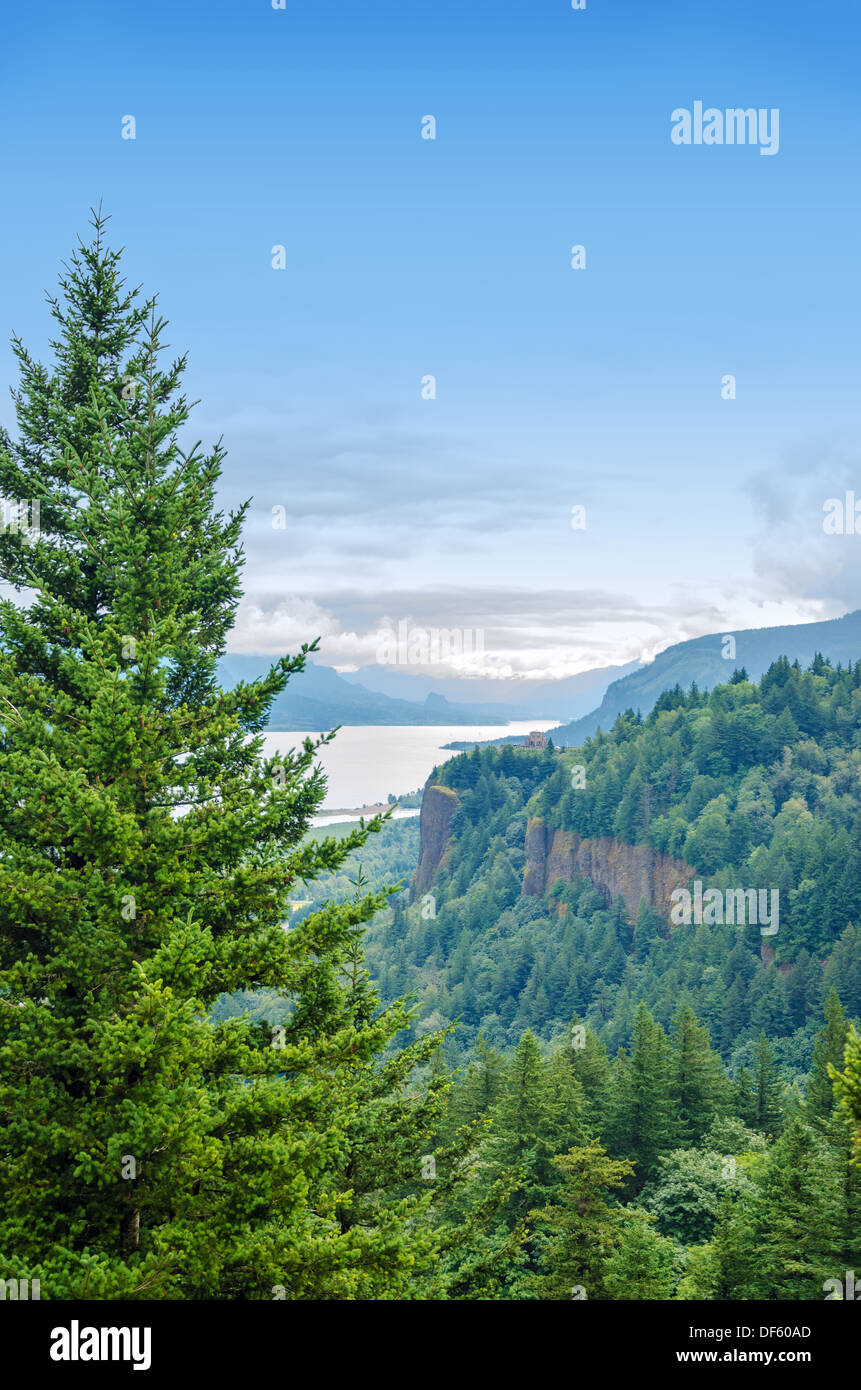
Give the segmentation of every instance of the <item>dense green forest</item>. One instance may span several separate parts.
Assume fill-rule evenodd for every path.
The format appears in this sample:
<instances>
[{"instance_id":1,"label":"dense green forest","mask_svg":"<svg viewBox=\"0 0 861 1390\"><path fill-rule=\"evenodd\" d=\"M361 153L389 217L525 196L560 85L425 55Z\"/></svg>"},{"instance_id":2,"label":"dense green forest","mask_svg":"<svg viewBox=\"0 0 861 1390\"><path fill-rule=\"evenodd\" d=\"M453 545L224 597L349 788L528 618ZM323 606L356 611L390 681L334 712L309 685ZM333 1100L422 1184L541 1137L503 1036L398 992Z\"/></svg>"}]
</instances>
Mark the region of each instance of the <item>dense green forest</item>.
<instances>
[{"instance_id":1,"label":"dense green forest","mask_svg":"<svg viewBox=\"0 0 861 1390\"><path fill-rule=\"evenodd\" d=\"M469 1048L479 1028L496 1046L514 1045L527 1027L548 1041L577 1012L611 1050L629 1042L638 1003L645 1002L666 1028L680 1000L690 1004L727 1063L745 1062L761 1030L773 1041L782 1065L792 1076L807 1073L825 996L833 986L850 1016L861 1014L861 666L834 670L819 659L808 672L778 661L756 687L740 674L708 694L675 690L665 695L644 722L631 712L577 751L531 753L510 748L477 750L444 764L438 779L459 793L453 843L435 882L436 916L427 920L418 904L397 907L392 922L370 929L367 958L386 998L416 990L423 1016L460 1020L458 1047ZM532 816L585 836L611 836L682 857L708 886L779 889L781 922L765 967L759 927L703 924L676 929L645 903L631 922L622 903L608 903L588 882L556 882L542 897L522 897L526 826ZM572 789L573 767L583 768L582 787Z\"/></svg>"},{"instance_id":2,"label":"dense green forest","mask_svg":"<svg viewBox=\"0 0 861 1390\"><path fill-rule=\"evenodd\" d=\"M488 1245L521 1242L497 1289L503 1298L812 1299L824 1297L823 1284L861 1263L861 1171L852 1160L853 1119L837 1077L845 1063L857 1073L860 1052L851 1026L861 1012L858 863L861 665L835 670L818 658L808 671L779 660L756 686L740 672L712 693L668 691L645 721L630 712L580 750L477 749L445 764L431 779L459 794L451 841L428 898L399 897L366 928L365 956L384 1000L412 993L416 1006L410 1036L449 1027L443 1050L453 1083L437 1138L449 1141L461 1126L486 1126L472 1188L517 1171L521 1183L486 1228ZM634 918L585 881L556 881L543 896L522 896L526 827L532 817L584 836L608 836L680 856L710 886L780 887L780 928L765 959L757 925L676 927L644 903ZM371 872L385 878L388 853L403 873L402 847L384 827Z\"/></svg>"},{"instance_id":3,"label":"dense green forest","mask_svg":"<svg viewBox=\"0 0 861 1390\"><path fill-rule=\"evenodd\" d=\"M804 1090L784 1083L764 1034L756 1041L749 1069L742 1066L733 1082L688 1005L677 1008L667 1033L643 1004L637 1010L629 1046L611 1059L592 1031L576 1027L557 1047L543 1050L529 1031L507 1059L480 1037L450 1096L443 1137L460 1125L488 1124L474 1181L481 1187L510 1168L520 1173L520 1185L498 1211L486 1235L492 1245L523 1231L523 1243L501 1277L500 1296L510 1298L811 1300L824 1298L824 1282L857 1268L861 1258L861 1169L851 1162L851 1124L833 1096L832 1072L842 1064L849 1028L835 991L826 1000L826 1022L815 1038L813 1065Z\"/></svg>"},{"instance_id":4,"label":"dense green forest","mask_svg":"<svg viewBox=\"0 0 861 1390\"><path fill-rule=\"evenodd\" d=\"M50 299L56 337L46 366L17 341L16 438L0 431L0 492L40 502L41 528L0 533L0 659L0 1289L39 1281L43 1300L817 1299L858 1266L861 1091L859 900L859 666L774 664L756 687L742 673L711 693L670 691L644 721L630 712L580 750L487 749L452 759L437 771L440 800L455 808L450 841L428 893L407 893L418 857L417 824L377 817L365 825L313 830L326 793L316 754L330 736L266 758L262 735L273 703L316 646L279 658L258 679L224 690L217 676L242 592L244 505L225 515L216 504L225 450L182 445L191 408L181 388L185 359L168 360L157 302L126 286L100 211ZM779 890L781 929L766 948L756 926L676 929L651 905L632 913L586 881L562 878L524 896L529 821L678 857L708 884Z\"/></svg>"}]
</instances>

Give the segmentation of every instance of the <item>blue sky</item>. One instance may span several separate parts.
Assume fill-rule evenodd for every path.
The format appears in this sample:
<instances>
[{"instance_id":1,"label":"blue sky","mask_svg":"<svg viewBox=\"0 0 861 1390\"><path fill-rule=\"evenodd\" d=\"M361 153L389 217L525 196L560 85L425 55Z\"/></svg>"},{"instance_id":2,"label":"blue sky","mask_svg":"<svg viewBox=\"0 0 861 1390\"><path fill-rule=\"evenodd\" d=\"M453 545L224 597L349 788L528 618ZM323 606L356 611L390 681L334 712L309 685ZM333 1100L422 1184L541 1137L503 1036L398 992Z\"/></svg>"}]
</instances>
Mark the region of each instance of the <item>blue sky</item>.
<instances>
[{"instance_id":1,"label":"blue sky","mask_svg":"<svg viewBox=\"0 0 861 1390\"><path fill-rule=\"evenodd\" d=\"M267 1L49 4L6 16L1 73L4 280L0 380L14 380L9 330L43 352L50 327L42 295L101 197L132 280L159 292L175 349L190 350L189 392L200 399L193 436L226 438L225 501L252 495L245 600L234 637L235 650L276 652L323 633L323 659L345 668L374 660L380 620L483 630L486 671L551 676L647 654L696 633L834 616L858 606L861 537L822 535L822 502L860 484L859 381L858 5L840 2L588 0L582 13L563 0L287 0L283 12ZM780 109L780 153L764 158L756 147L673 145L670 112L700 100L707 106ZM571 245L586 246L586 270L570 269ZM586 505L586 530L571 531L572 505ZM437 140L420 139L421 118L436 117ZM285 245L287 270L272 270L271 247ZM437 399L421 399L424 375L437 377ZM736 376L736 400L721 399L721 379ZM121 139L121 119L135 116L136 140ZM274 505L286 508L286 529L272 529Z\"/></svg>"}]
</instances>

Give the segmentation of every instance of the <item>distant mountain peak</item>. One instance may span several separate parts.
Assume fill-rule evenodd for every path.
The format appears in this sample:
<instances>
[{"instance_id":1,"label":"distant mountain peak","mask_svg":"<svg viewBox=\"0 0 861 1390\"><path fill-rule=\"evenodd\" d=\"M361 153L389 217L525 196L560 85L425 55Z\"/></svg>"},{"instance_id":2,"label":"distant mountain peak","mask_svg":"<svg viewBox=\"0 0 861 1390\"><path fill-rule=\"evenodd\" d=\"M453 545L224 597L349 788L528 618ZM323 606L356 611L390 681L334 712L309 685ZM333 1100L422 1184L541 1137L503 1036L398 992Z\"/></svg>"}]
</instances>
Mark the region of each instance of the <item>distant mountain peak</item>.
<instances>
[{"instance_id":1,"label":"distant mountain peak","mask_svg":"<svg viewBox=\"0 0 861 1390\"><path fill-rule=\"evenodd\" d=\"M577 747L601 729L610 730L616 717L630 707L646 717L662 693L678 685L685 691L694 683L702 690L729 683L736 669L745 668L750 679L757 682L773 662L782 656L807 668L818 653L833 664L848 664L861 660L861 609L835 619L755 629L735 629L686 640L663 649L652 662L610 684L598 709L551 732L554 742L562 746Z\"/></svg>"}]
</instances>

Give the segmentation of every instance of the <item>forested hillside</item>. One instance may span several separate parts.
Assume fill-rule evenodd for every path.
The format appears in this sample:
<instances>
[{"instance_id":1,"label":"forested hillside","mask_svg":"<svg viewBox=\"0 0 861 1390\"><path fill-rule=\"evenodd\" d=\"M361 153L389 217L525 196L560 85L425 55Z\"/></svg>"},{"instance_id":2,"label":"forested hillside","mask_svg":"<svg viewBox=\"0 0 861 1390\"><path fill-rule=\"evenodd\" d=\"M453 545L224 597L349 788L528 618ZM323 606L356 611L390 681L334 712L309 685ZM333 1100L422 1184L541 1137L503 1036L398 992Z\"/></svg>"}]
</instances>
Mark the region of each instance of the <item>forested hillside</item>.
<instances>
[{"instance_id":1,"label":"forested hillside","mask_svg":"<svg viewBox=\"0 0 861 1390\"><path fill-rule=\"evenodd\" d=\"M861 790L861 664L836 669L818 657L808 671L781 658L755 686L741 670L711 694L671 689L645 720L629 712L579 750L489 748L451 759L429 779L448 817L429 891L402 892L369 924L364 939L365 960L385 1003L412 993L416 1008L406 1037L426 1041L448 1029L427 1075L437 1106L428 1145L436 1196L428 1218L443 1246L463 1227L468 1258L449 1275L449 1296L516 1299L807 1300L845 1296L845 1271L861 1266L861 1170L852 1161L859 1102L847 1080L861 1068L855 1025L861 1012L858 833ZM778 890L779 930L764 937L757 923L672 925L664 904L642 900L635 911L587 878L564 873L530 893L531 849L542 826L550 843L633 846L699 877L704 888ZM333 897L344 900L408 878L419 860L418 823L388 822L338 870L309 886L297 922ZM277 1000L265 993L222 1005L274 1019Z\"/></svg>"},{"instance_id":2,"label":"forested hillside","mask_svg":"<svg viewBox=\"0 0 861 1390\"><path fill-rule=\"evenodd\" d=\"M834 1084L845 1058L857 1074L860 1059L850 1021L861 1013L859 813L861 793L861 664L835 669L818 657L809 670L779 659L756 686L740 671L712 693L669 691L644 721L630 712L577 752L484 749L449 761L431 779L458 797L450 839L430 891L378 918L368 932L367 957L385 998L416 992L416 1035L455 1022L445 1056L460 1067L440 1134L447 1140L463 1125L487 1125L477 1186L516 1168L523 1181L487 1228L489 1247L529 1227L500 1285L503 1298L822 1299L824 1281L861 1264L861 1172L850 1162L853 1121L846 1083ZM557 879L542 896L523 895L527 828L539 823L584 837L607 837L677 856L709 887L779 890L779 931L765 938L756 924L673 926L664 913L644 901L634 916L587 881Z\"/></svg>"},{"instance_id":3,"label":"forested hillside","mask_svg":"<svg viewBox=\"0 0 861 1390\"><path fill-rule=\"evenodd\" d=\"M424 1014L440 1021L461 1018L459 1049L470 1045L480 1026L495 1045L514 1045L526 1027L550 1040L576 1011L612 1049L629 1041L637 1004L644 1000L667 1027L680 998L690 1003L727 1060L745 1058L761 1029L773 1039L784 1064L799 1075L806 1070L824 997L833 985L850 1014L861 1013L861 846L861 748L859 744L861 666L834 669L820 659L806 672L782 659L755 686L740 673L710 694L676 689L664 695L645 721L629 713L577 752L484 749L448 762L439 776L460 798L451 844L434 885L434 917L420 903L397 911L383 942L379 926L370 933L369 958L388 996L416 988ZM778 934L762 938L759 926L695 925L677 928L645 901L635 917L585 881L556 881L542 897L522 896L527 824L536 818L575 834L645 844L690 864L707 887L779 890L780 913Z\"/></svg>"}]
</instances>

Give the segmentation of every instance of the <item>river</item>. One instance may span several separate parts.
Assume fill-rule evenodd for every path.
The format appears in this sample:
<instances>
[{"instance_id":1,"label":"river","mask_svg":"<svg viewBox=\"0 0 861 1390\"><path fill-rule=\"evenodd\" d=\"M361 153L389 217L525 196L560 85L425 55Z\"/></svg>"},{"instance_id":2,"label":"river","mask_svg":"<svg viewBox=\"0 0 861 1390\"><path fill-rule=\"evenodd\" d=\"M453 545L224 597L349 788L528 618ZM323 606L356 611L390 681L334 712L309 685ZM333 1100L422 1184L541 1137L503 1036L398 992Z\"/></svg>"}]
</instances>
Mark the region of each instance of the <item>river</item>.
<instances>
[{"instance_id":1,"label":"river","mask_svg":"<svg viewBox=\"0 0 861 1390\"><path fill-rule=\"evenodd\" d=\"M320 750L318 757L327 775L328 787L323 809L359 808L387 800L388 795L404 795L423 786L434 767L457 755L442 746L456 740L482 741L510 735L521 735L534 730L544 731L556 727L558 721L513 721L506 725L468 726L342 726L332 744ZM278 732L264 735L264 752L268 758L302 744L308 733Z\"/></svg>"}]
</instances>

